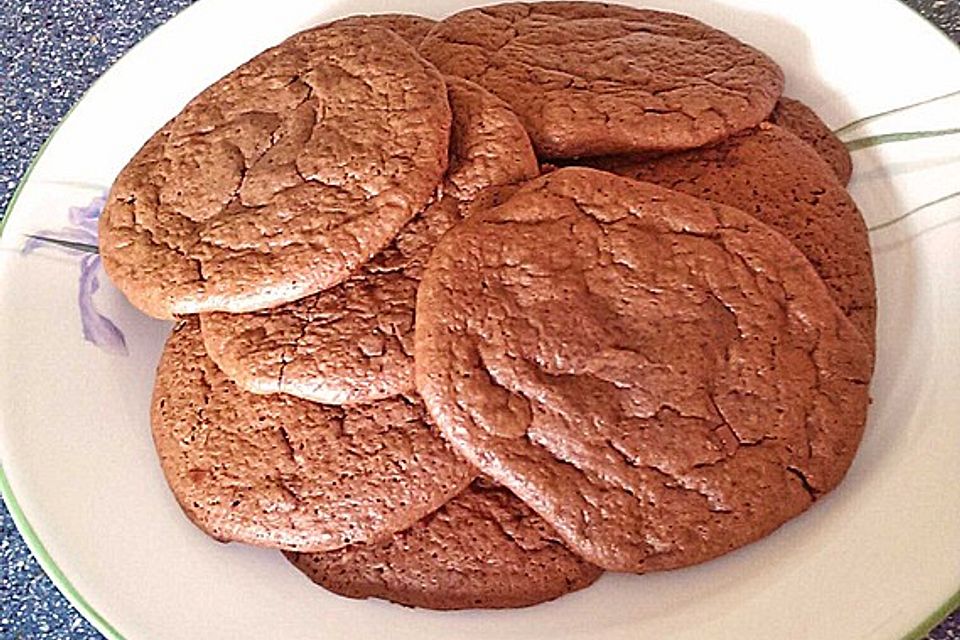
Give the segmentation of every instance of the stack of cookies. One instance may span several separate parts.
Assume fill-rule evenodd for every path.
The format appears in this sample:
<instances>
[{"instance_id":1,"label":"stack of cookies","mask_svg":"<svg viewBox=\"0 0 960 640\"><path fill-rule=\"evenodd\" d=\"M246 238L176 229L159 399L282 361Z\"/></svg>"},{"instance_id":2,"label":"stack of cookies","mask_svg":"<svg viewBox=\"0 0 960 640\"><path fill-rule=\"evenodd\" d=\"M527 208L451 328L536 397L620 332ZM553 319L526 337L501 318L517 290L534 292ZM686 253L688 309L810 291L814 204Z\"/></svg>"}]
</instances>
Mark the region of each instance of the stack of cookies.
<instances>
[{"instance_id":1,"label":"stack of cookies","mask_svg":"<svg viewBox=\"0 0 960 640\"><path fill-rule=\"evenodd\" d=\"M352 17L300 33L249 61L200 94L149 140L116 179L101 220L100 247L107 273L133 304L153 317L177 319L158 368L152 411L153 436L166 479L187 516L213 538L277 548L308 577L336 593L432 608L513 607L538 603L587 586L605 570L640 573L698 564L760 538L808 508L843 479L864 429L874 349L875 295L866 228L844 185L852 173L849 154L808 107L782 96L783 72L766 54L687 16L588 2L502 4L463 12L438 22L406 15Z\"/></svg>"}]
</instances>

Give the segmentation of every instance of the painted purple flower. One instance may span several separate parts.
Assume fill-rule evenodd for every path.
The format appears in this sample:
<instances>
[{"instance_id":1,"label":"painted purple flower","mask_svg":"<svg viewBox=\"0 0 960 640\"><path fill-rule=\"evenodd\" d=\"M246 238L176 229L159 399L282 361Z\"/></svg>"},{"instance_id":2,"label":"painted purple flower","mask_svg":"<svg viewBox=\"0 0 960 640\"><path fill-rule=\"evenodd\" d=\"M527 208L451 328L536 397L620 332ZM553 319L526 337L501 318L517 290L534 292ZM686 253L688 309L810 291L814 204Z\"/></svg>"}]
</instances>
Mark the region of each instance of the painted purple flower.
<instances>
[{"instance_id":1,"label":"painted purple flower","mask_svg":"<svg viewBox=\"0 0 960 640\"><path fill-rule=\"evenodd\" d=\"M52 247L71 254L82 256L80 262L81 271L79 279L78 302L84 339L113 354L128 355L124 334L112 321L97 310L93 297L100 287L99 276L101 265L101 259L98 253L97 234L98 221L106 200L105 195L92 199L86 207L69 207L68 218L71 226L56 230L43 230L29 236L22 249L22 254L28 254L41 247Z\"/></svg>"}]
</instances>

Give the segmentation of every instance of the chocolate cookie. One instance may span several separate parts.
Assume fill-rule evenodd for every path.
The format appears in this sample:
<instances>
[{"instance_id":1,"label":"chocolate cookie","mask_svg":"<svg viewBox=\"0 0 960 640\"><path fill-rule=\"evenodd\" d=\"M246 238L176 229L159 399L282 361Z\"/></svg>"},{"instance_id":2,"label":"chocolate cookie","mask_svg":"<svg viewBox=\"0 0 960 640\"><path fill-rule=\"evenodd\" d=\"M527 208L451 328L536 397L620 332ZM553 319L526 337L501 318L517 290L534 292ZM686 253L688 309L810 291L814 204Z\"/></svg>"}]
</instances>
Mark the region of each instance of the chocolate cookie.
<instances>
[{"instance_id":1,"label":"chocolate cookie","mask_svg":"<svg viewBox=\"0 0 960 640\"><path fill-rule=\"evenodd\" d=\"M334 26L346 26L379 27L391 30L415 47L419 46L426 35L435 25L436 21L425 17L409 14L387 13L385 14L357 15L338 20L330 24Z\"/></svg>"},{"instance_id":2,"label":"chocolate cookie","mask_svg":"<svg viewBox=\"0 0 960 640\"><path fill-rule=\"evenodd\" d=\"M204 352L196 318L180 322L170 337L159 365L152 406L153 437L167 481L188 517L213 538L302 551L333 550L354 542L374 540L407 527L445 503L467 486L476 473L450 450L428 424L420 401L400 398L346 408L324 406L283 395L258 396L242 392L222 374Z\"/></svg>"},{"instance_id":3,"label":"chocolate cookie","mask_svg":"<svg viewBox=\"0 0 960 640\"><path fill-rule=\"evenodd\" d=\"M517 118L502 101L471 82L449 77L448 93L453 115L449 168L444 181L442 197L406 226L388 248L340 286L278 308L247 314L204 313L201 324L205 343L211 358L241 387L258 393L283 392L330 404L365 402L413 391L413 330L416 293L422 266L438 239L476 203L478 194L487 189L482 205L492 196L489 189L538 176L537 163L530 142Z\"/></svg>"},{"instance_id":4,"label":"chocolate cookie","mask_svg":"<svg viewBox=\"0 0 960 640\"><path fill-rule=\"evenodd\" d=\"M473 80L509 103L526 127L540 157L559 158L698 147L760 123L768 116L782 90L783 74L768 56L720 31L683 15L591 2L538 2L503 4L464 11L439 22L422 43L419 51L444 73Z\"/></svg>"},{"instance_id":5,"label":"chocolate cookie","mask_svg":"<svg viewBox=\"0 0 960 640\"><path fill-rule=\"evenodd\" d=\"M832 131L809 106L797 100L781 96L770 116L770 122L785 128L811 146L832 169L841 183L845 186L849 183L852 173L852 159L847 148Z\"/></svg>"},{"instance_id":6,"label":"chocolate cookie","mask_svg":"<svg viewBox=\"0 0 960 640\"><path fill-rule=\"evenodd\" d=\"M460 495L410 528L380 543L353 545L333 552L312 554L288 554L288 559L313 581L335 593L354 598L376 597L406 605L434 609L500 608L527 606L550 600L593 583L602 571L577 557L565 547L550 526L508 491L478 479Z\"/></svg>"},{"instance_id":7,"label":"chocolate cookie","mask_svg":"<svg viewBox=\"0 0 960 640\"><path fill-rule=\"evenodd\" d=\"M834 487L843 478L861 438L868 403L869 347L802 254L783 236L741 211L592 169L566 167L530 183L501 206L466 220L442 238L425 269L418 297L416 327L417 387L442 433L469 461L522 499L557 530L569 547L589 562L610 570L641 572L674 568L702 562L766 535Z\"/></svg>"},{"instance_id":8,"label":"chocolate cookie","mask_svg":"<svg viewBox=\"0 0 960 640\"><path fill-rule=\"evenodd\" d=\"M775 125L765 124L757 129L730 138L714 146L651 159L609 158L590 162L594 166L642 181L650 182L708 200L740 208L782 233L807 257L827 285L835 301L866 337L872 348L875 339L876 295L867 228L856 204L827 165L811 147L786 130Z\"/></svg>"},{"instance_id":9,"label":"chocolate cookie","mask_svg":"<svg viewBox=\"0 0 960 640\"><path fill-rule=\"evenodd\" d=\"M389 243L404 224L424 207L437 188L446 167L450 117L444 82L438 73L395 33L379 28L321 27L300 33L254 58L201 93L146 143L119 175L108 198L100 224L100 249L107 273L137 308L157 317L217 310L241 312L265 308L303 297L339 283Z\"/></svg>"}]
</instances>

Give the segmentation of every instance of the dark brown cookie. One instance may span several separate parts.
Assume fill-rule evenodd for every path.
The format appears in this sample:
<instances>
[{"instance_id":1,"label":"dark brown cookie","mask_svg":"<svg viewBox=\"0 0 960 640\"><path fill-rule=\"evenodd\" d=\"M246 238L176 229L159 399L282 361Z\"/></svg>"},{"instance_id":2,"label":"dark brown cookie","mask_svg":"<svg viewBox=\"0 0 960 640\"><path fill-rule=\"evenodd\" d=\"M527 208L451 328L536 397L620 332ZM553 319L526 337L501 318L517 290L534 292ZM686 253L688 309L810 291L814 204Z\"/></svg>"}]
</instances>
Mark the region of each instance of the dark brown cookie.
<instances>
[{"instance_id":1,"label":"dark brown cookie","mask_svg":"<svg viewBox=\"0 0 960 640\"><path fill-rule=\"evenodd\" d=\"M813 149L787 130L772 124L765 124L755 130L732 137L714 146L650 159L610 158L590 162L594 166L642 181L650 182L708 200L742 209L786 236L809 260L827 285L835 301L866 337L873 353L876 317L876 293L867 228L856 204L823 160Z\"/></svg>"},{"instance_id":2,"label":"dark brown cookie","mask_svg":"<svg viewBox=\"0 0 960 640\"><path fill-rule=\"evenodd\" d=\"M868 404L869 348L803 255L783 236L743 212L658 187L590 169L565 168L529 183L500 207L470 217L442 238L426 267L418 296L416 328L417 387L443 435L469 460L524 501L556 529L568 546L589 562L610 570L641 572L674 568L701 562L758 539L801 512L841 481L859 445Z\"/></svg>"},{"instance_id":3,"label":"dark brown cookie","mask_svg":"<svg viewBox=\"0 0 960 640\"><path fill-rule=\"evenodd\" d=\"M485 205L491 188L529 179L538 175L537 161L523 127L505 103L471 82L449 77L448 93L453 115L449 168L440 199L402 229L392 245L341 285L293 303L265 311L246 314L204 313L201 323L206 347L212 359L241 387L258 393L283 392L325 403L337 404L369 401L413 391L413 337L415 301L420 272L436 241L474 205L480 192L487 189L481 205Z\"/></svg>"},{"instance_id":4,"label":"dark brown cookie","mask_svg":"<svg viewBox=\"0 0 960 640\"><path fill-rule=\"evenodd\" d=\"M530 606L591 585L601 575L600 569L582 560L568 550L550 526L507 490L479 480L460 495L410 528L380 543L353 545L333 552L313 554L288 554L288 558L313 581L335 593L354 598L376 597L406 605L434 609L499 608Z\"/></svg>"},{"instance_id":5,"label":"dark brown cookie","mask_svg":"<svg viewBox=\"0 0 960 640\"><path fill-rule=\"evenodd\" d=\"M435 25L437 21L424 17L410 14L386 13L385 14L357 15L338 20L330 24L334 26L346 26L379 27L391 30L415 47L418 47L426 35Z\"/></svg>"},{"instance_id":6,"label":"dark brown cookie","mask_svg":"<svg viewBox=\"0 0 960 640\"><path fill-rule=\"evenodd\" d=\"M832 169L841 183L845 186L850 182L853 168L851 156L848 149L811 108L798 100L785 97L781 97L770 116L769 121L788 130L813 147L820 156Z\"/></svg>"},{"instance_id":7,"label":"dark brown cookie","mask_svg":"<svg viewBox=\"0 0 960 640\"><path fill-rule=\"evenodd\" d=\"M760 123L768 116L782 90L783 78L780 68L766 55L722 32L686 16L617 5L588 2L539 2L503 4L464 11L439 22L422 43L419 51L445 74L469 78L511 104L528 130L540 157L564 158L654 150L673 150L701 146Z\"/></svg>"},{"instance_id":8,"label":"dark brown cookie","mask_svg":"<svg viewBox=\"0 0 960 640\"><path fill-rule=\"evenodd\" d=\"M258 396L241 391L222 374L205 354L196 318L180 322L170 337L159 365L152 406L153 437L167 481L190 520L214 538L301 551L333 550L354 542L374 540L407 527L445 503L469 484L476 472L451 451L429 425L419 400L400 398L346 408L324 406L283 395Z\"/></svg>"},{"instance_id":9,"label":"dark brown cookie","mask_svg":"<svg viewBox=\"0 0 960 640\"><path fill-rule=\"evenodd\" d=\"M266 308L303 297L339 283L389 243L403 225L426 205L438 186L446 166L450 116L443 79L405 40L380 28L322 27L300 33L249 61L201 93L183 111L153 136L119 175L108 198L100 224L100 249L107 273L137 308L158 317L217 310L240 312Z\"/></svg>"}]
</instances>

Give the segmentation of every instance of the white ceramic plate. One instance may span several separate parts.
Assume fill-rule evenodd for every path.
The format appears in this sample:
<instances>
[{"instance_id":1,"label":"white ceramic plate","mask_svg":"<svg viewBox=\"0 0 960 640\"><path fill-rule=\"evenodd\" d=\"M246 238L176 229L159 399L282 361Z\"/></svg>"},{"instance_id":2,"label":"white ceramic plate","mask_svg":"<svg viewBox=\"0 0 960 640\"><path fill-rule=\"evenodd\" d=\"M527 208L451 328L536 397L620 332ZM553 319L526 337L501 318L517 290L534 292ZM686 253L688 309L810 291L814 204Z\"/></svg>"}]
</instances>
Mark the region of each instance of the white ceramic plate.
<instances>
[{"instance_id":1,"label":"white ceramic plate","mask_svg":"<svg viewBox=\"0 0 960 640\"><path fill-rule=\"evenodd\" d=\"M148 406L155 364L169 326L135 312L101 275L99 292L94 287L95 258L45 247L24 255L25 234L65 228L74 240L90 240L98 196L140 144L194 94L240 62L302 27L351 12L414 11L440 17L465 6L467 2L348 2L344 0L275 0L259 3L203 0L147 38L100 79L59 128L16 196L0 242L0 488L25 539L61 589L108 637L136 639L343 638L688 638L893 639L918 636L957 603L960 584L960 430L960 199L934 206L872 236L880 297L879 353L869 427L860 453L844 485L808 513L759 543L694 569L646 576L607 575L591 588L549 604L518 611L438 613L339 598L314 587L275 552L212 542L189 524L165 486L149 439ZM788 93L808 101L833 125L960 88L960 54L954 45L895 0L800 1L771 3L765 0L654 0L647 5L683 11L727 30L771 53L787 72ZM852 190L872 226L960 188L960 154L955 138L897 144L858 153ZM960 100L949 100L874 123L859 133L960 126Z\"/></svg>"}]
</instances>

